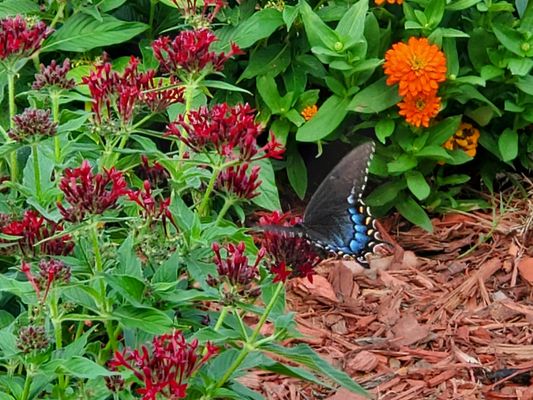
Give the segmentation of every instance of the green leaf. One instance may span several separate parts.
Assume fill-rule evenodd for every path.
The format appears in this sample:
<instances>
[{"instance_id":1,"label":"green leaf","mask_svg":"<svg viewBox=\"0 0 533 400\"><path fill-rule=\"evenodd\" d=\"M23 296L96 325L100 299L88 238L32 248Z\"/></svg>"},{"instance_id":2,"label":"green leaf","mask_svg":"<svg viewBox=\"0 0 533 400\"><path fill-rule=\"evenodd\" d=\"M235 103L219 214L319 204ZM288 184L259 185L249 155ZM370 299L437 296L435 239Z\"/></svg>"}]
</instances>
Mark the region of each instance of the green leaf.
<instances>
[{"instance_id":1,"label":"green leaf","mask_svg":"<svg viewBox=\"0 0 533 400\"><path fill-rule=\"evenodd\" d=\"M533 60L529 58L513 58L509 59L507 68L511 71L512 75L519 76L530 76L529 73L533 67Z\"/></svg>"},{"instance_id":2,"label":"green leaf","mask_svg":"<svg viewBox=\"0 0 533 400\"><path fill-rule=\"evenodd\" d=\"M444 148L439 146L430 145L423 148L416 152L415 156L418 158L428 158L438 160L447 160L452 159L448 153Z\"/></svg>"},{"instance_id":3,"label":"green leaf","mask_svg":"<svg viewBox=\"0 0 533 400\"><path fill-rule=\"evenodd\" d=\"M323 47L331 50L335 49L337 43L340 43L340 39L335 31L325 24L320 17L316 14L305 0L300 0L299 4L300 8L300 11L309 43L311 47Z\"/></svg>"},{"instance_id":4,"label":"green leaf","mask_svg":"<svg viewBox=\"0 0 533 400\"><path fill-rule=\"evenodd\" d=\"M287 31L289 31L294 21L298 15L299 14L299 10L298 6L294 6L286 4L285 3L283 10L283 21L285 22L287 29Z\"/></svg>"},{"instance_id":5,"label":"green leaf","mask_svg":"<svg viewBox=\"0 0 533 400\"><path fill-rule=\"evenodd\" d=\"M202 83L203 86L212 88L225 90L230 91L245 93L250 95L253 94L249 91L245 89L241 88L237 86L224 81L207 80L203 80Z\"/></svg>"},{"instance_id":6,"label":"green leaf","mask_svg":"<svg viewBox=\"0 0 533 400\"><path fill-rule=\"evenodd\" d=\"M523 92L531 96L533 96L533 77L532 75L528 75L526 76L521 78L515 83L516 87L522 91Z\"/></svg>"},{"instance_id":7,"label":"green leaf","mask_svg":"<svg viewBox=\"0 0 533 400\"><path fill-rule=\"evenodd\" d=\"M381 119L376 123L375 130L376 135L380 142L384 144L387 138L392 135L393 131L394 133L395 124L394 120L390 118L386 118L388 119Z\"/></svg>"},{"instance_id":8,"label":"green leaf","mask_svg":"<svg viewBox=\"0 0 533 400\"><path fill-rule=\"evenodd\" d=\"M405 172L414 168L418 165L417 159L411 155L407 154L402 154L395 160L388 163L387 166L388 172L393 174Z\"/></svg>"},{"instance_id":9,"label":"green leaf","mask_svg":"<svg viewBox=\"0 0 533 400\"><path fill-rule=\"evenodd\" d=\"M58 359L50 361L49 363L43 366L44 370L59 372L61 372L68 375L86 379L95 379L102 376L110 376L116 373L109 371L105 368L91 360L80 356L74 356L69 359Z\"/></svg>"},{"instance_id":10,"label":"green leaf","mask_svg":"<svg viewBox=\"0 0 533 400\"><path fill-rule=\"evenodd\" d=\"M430 219L425 211L411 196L404 198L400 199L396 204L396 208L401 215L409 221L416 225L417 225L429 232L433 232L433 227Z\"/></svg>"},{"instance_id":11,"label":"green leaf","mask_svg":"<svg viewBox=\"0 0 533 400\"><path fill-rule=\"evenodd\" d=\"M291 125L290 124L286 119L282 118L274 121L271 126L271 130L274 134L277 140L283 144L285 147L287 143L287 139Z\"/></svg>"},{"instance_id":12,"label":"green leaf","mask_svg":"<svg viewBox=\"0 0 533 400\"><path fill-rule=\"evenodd\" d=\"M261 347L267 351L278 355L283 358L305 366L314 372L323 376L326 376L334 382L354 393L370 397L367 392L350 377L345 373L336 369L317 355L308 345L300 344L290 348L274 344L267 344Z\"/></svg>"},{"instance_id":13,"label":"green leaf","mask_svg":"<svg viewBox=\"0 0 533 400\"><path fill-rule=\"evenodd\" d=\"M506 49L519 56L524 57L529 57L533 56L533 49L530 45L528 51L526 51L522 48L522 44L525 43L522 34L516 30L508 27L500 23L493 23L492 26L493 31L498 40Z\"/></svg>"},{"instance_id":14,"label":"green leaf","mask_svg":"<svg viewBox=\"0 0 533 400\"><path fill-rule=\"evenodd\" d=\"M126 275L110 274L104 274L105 278L111 287L115 290L131 304L135 306L141 307L143 306L144 292L146 286L144 282L137 277L133 276Z\"/></svg>"},{"instance_id":15,"label":"green leaf","mask_svg":"<svg viewBox=\"0 0 533 400\"><path fill-rule=\"evenodd\" d=\"M296 140L304 142L313 142L325 138L339 126L346 116L349 99L339 97L334 95L329 98L320 106L318 111L312 118L299 128L296 135Z\"/></svg>"},{"instance_id":16,"label":"green leaf","mask_svg":"<svg viewBox=\"0 0 533 400\"><path fill-rule=\"evenodd\" d=\"M349 8L339 22L335 30L345 42L349 40L351 42L357 42L363 39L363 35L365 24L365 20L368 9L368 0L359 0Z\"/></svg>"},{"instance_id":17,"label":"green leaf","mask_svg":"<svg viewBox=\"0 0 533 400\"><path fill-rule=\"evenodd\" d=\"M431 191L430 187L426 181L425 177L418 171L411 171L405 174L406 178L407 185L409 189L419 200L423 200L428 197Z\"/></svg>"},{"instance_id":18,"label":"green leaf","mask_svg":"<svg viewBox=\"0 0 533 400\"><path fill-rule=\"evenodd\" d=\"M498 142L498 146L501 156L502 160L506 162L514 160L518 154L518 141L519 137L517 132L509 128L506 128L499 137Z\"/></svg>"},{"instance_id":19,"label":"green leaf","mask_svg":"<svg viewBox=\"0 0 533 400\"><path fill-rule=\"evenodd\" d=\"M265 103L269 107L273 114L278 114L282 113L282 100L280 95L275 81L273 77L269 75L263 75L256 78L256 86L260 95Z\"/></svg>"},{"instance_id":20,"label":"green leaf","mask_svg":"<svg viewBox=\"0 0 533 400\"><path fill-rule=\"evenodd\" d=\"M459 127L462 118L461 114L456 116L448 117L441 121L436 125L431 127L429 130L430 136L429 134L428 144L439 146L442 146L449 138L455 134Z\"/></svg>"},{"instance_id":21,"label":"green leaf","mask_svg":"<svg viewBox=\"0 0 533 400\"><path fill-rule=\"evenodd\" d=\"M220 48L213 46L215 50L223 50L229 46L231 42L235 43L242 49L248 48L260 40L268 37L281 26L285 23L284 22L281 12L273 8L265 8L255 13L250 17L245 19L236 26L227 26L221 29L216 32L219 39L218 43Z\"/></svg>"},{"instance_id":22,"label":"green leaf","mask_svg":"<svg viewBox=\"0 0 533 400\"><path fill-rule=\"evenodd\" d=\"M37 14L41 11L39 7L34 1L28 0L5 0L0 3L0 18L3 18L11 16L31 14Z\"/></svg>"},{"instance_id":23,"label":"green leaf","mask_svg":"<svg viewBox=\"0 0 533 400\"><path fill-rule=\"evenodd\" d=\"M430 27L437 27L441 21L444 14L444 9L446 4L446 0L430 0L426 7L424 12L427 18Z\"/></svg>"},{"instance_id":24,"label":"green leaf","mask_svg":"<svg viewBox=\"0 0 533 400\"><path fill-rule=\"evenodd\" d=\"M259 174L259 179L262 181L260 195L252 199L252 202L258 206L271 211L280 210L281 208L278 191L275 180L275 174L271 162L266 158L255 163L261 167Z\"/></svg>"},{"instance_id":25,"label":"green leaf","mask_svg":"<svg viewBox=\"0 0 533 400\"><path fill-rule=\"evenodd\" d=\"M143 275L141 262L137 256L137 254L134 248L134 241L133 234L130 234L123 242L119 248L117 253L118 257L118 265L115 273L133 276L137 277L142 279Z\"/></svg>"},{"instance_id":26,"label":"green leaf","mask_svg":"<svg viewBox=\"0 0 533 400\"><path fill-rule=\"evenodd\" d=\"M153 308L143 307L124 306L113 310L113 317L117 319L125 328L137 329L141 331L156 335L166 333L172 325L172 320L163 312Z\"/></svg>"},{"instance_id":27,"label":"green leaf","mask_svg":"<svg viewBox=\"0 0 533 400\"><path fill-rule=\"evenodd\" d=\"M392 182L388 182L379 186L373 190L371 194L366 197L365 202L370 206L376 207L383 206L393 201L397 198L399 193L406 187L404 180L397 180Z\"/></svg>"},{"instance_id":28,"label":"green leaf","mask_svg":"<svg viewBox=\"0 0 533 400\"><path fill-rule=\"evenodd\" d=\"M445 9L449 11L458 11L466 9L471 7L482 1L483 0L457 0L457 1L450 2L452 3L446 5Z\"/></svg>"},{"instance_id":29,"label":"green leaf","mask_svg":"<svg viewBox=\"0 0 533 400\"><path fill-rule=\"evenodd\" d=\"M115 44L126 42L149 28L148 25L138 22L128 22L117 19L109 15L103 15L101 22L94 18L84 13L77 13L66 20L65 24L54 33L45 43L40 52L60 51L83 52L99 47L109 46Z\"/></svg>"},{"instance_id":30,"label":"green leaf","mask_svg":"<svg viewBox=\"0 0 533 400\"><path fill-rule=\"evenodd\" d=\"M287 44L278 43L267 47L261 47L256 51L254 51L250 57L249 63L239 79L239 81L252 78L258 75L268 74L274 77L286 70L290 62L290 52Z\"/></svg>"},{"instance_id":31,"label":"green leaf","mask_svg":"<svg viewBox=\"0 0 533 400\"><path fill-rule=\"evenodd\" d=\"M348 109L354 111L361 113L378 113L389 108L399 102L401 98L398 94L398 90L396 86L388 86L386 83L386 79L385 77L368 86L356 94L352 99L348 106Z\"/></svg>"},{"instance_id":32,"label":"green leaf","mask_svg":"<svg viewBox=\"0 0 533 400\"><path fill-rule=\"evenodd\" d=\"M304 198L307 188L308 179L307 174L307 169L304 161L300 154L296 148L292 148L287 157L287 163L286 167L287 173L288 178L291 185L300 199Z\"/></svg>"}]
</instances>

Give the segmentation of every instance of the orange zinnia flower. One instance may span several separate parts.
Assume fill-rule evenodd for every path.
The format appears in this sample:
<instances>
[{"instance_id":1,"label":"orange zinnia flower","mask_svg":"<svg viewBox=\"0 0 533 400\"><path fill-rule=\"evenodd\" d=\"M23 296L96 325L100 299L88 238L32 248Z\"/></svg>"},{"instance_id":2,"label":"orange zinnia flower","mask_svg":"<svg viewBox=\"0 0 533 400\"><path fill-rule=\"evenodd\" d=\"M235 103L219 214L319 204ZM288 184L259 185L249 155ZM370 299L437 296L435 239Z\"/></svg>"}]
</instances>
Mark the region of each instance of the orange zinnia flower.
<instances>
[{"instance_id":1,"label":"orange zinnia flower","mask_svg":"<svg viewBox=\"0 0 533 400\"><path fill-rule=\"evenodd\" d=\"M307 122L308 121L317 113L318 109L319 108L315 105L311 105L313 106L308 106L304 108L301 112L301 114L304 118Z\"/></svg>"},{"instance_id":2,"label":"orange zinnia flower","mask_svg":"<svg viewBox=\"0 0 533 400\"><path fill-rule=\"evenodd\" d=\"M379 6L383 5L386 2L390 4L399 4L399 5L403 4L403 0L375 0L375 4Z\"/></svg>"},{"instance_id":3,"label":"orange zinnia flower","mask_svg":"<svg viewBox=\"0 0 533 400\"><path fill-rule=\"evenodd\" d=\"M470 157L475 157L477 150L478 140L480 136L480 133L478 129L473 127L471 123L462 122L458 128L457 132L444 143L443 147L449 150L461 149L465 151Z\"/></svg>"},{"instance_id":4,"label":"orange zinnia flower","mask_svg":"<svg viewBox=\"0 0 533 400\"><path fill-rule=\"evenodd\" d=\"M396 43L386 52L384 66L385 74L388 75L387 84L391 85L399 83L399 93L402 97L408 94L415 96L420 93L432 93L436 91L439 83L445 81L447 68L445 54L435 45L431 45L426 38L422 38L410 37L407 44L402 42Z\"/></svg>"},{"instance_id":5,"label":"orange zinnia flower","mask_svg":"<svg viewBox=\"0 0 533 400\"><path fill-rule=\"evenodd\" d=\"M407 94L402 101L397 105L400 108L399 115L404 116L407 122L412 125L418 127L423 126L428 128L430 119L436 116L440 109L440 97L436 97L436 91L428 94L425 93L421 93L415 96Z\"/></svg>"}]
</instances>

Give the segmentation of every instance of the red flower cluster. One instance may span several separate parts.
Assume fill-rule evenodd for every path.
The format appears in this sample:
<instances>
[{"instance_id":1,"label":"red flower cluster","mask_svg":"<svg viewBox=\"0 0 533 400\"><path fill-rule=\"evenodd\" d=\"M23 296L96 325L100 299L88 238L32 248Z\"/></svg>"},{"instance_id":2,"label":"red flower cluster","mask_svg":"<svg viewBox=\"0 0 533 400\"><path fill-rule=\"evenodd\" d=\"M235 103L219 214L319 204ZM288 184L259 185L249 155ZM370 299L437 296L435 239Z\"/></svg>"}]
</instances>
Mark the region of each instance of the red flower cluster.
<instances>
[{"instance_id":1,"label":"red flower cluster","mask_svg":"<svg viewBox=\"0 0 533 400\"><path fill-rule=\"evenodd\" d=\"M215 150L219 155L233 159L238 159L245 161L258 160L264 158L281 158L284 152L282 145L275 138L272 134L270 141L260 149L257 144L257 139L263 130L260 124L256 123L254 112L248 104L241 104L231 107L224 103L215 105L210 109L204 106L199 109L189 112L187 120L181 114L175 122L168 126L164 136L175 136L196 152Z\"/></svg>"},{"instance_id":2,"label":"red flower cluster","mask_svg":"<svg viewBox=\"0 0 533 400\"><path fill-rule=\"evenodd\" d=\"M113 167L109 170L104 170L104 174L93 174L92 169L88 161L85 159L80 167L74 169L66 168L64 174L60 181L59 187L65 195L65 199L72 206L66 209L59 201L57 205L64 219L70 222L78 222L84 219L87 214L101 214L108 209L114 208L118 199L122 196L128 193L127 185L122 173Z\"/></svg>"},{"instance_id":3,"label":"red flower cluster","mask_svg":"<svg viewBox=\"0 0 533 400\"><path fill-rule=\"evenodd\" d=\"M31 210L25 212L22 220L16 220L6 221L5 225L0 228L2 234L19 237L16 243L24 255L30 255L35 256L38 250L41 254L52 255L66 255L70 254L74 247L70 234L42 242L39 247L35 247L36 243L49 238L63 231L62 225L50 222L36 212ZM0 239L0 243L6 244L10 243L9 241Z\"/></svg>"},{"instance_id":4,"label":"red flower cluster","mask_svg":"<svg viewBox=\"0 0 533 400\"><path fill-rule=\"evenodd\" d=\"M49 346L50 343L44 327L42 326L37 326L29 325L20 329L18 333L18 337L16 343L18 349L24 354L37 353L46 350Z\"/></svg>"},{"instance_id":5,"label":"red flower cluster","mask_svg":"<svg viewBox=\"0 0 533 400\"><path fill-rule=\"evenodd\" d=\"M131 200L138 204L144 211L144 218L152 220L162 219L163 225L166 232L166 224L167 218L178 231L178 228L169 209L171 199L169 198L163 199L159 201L154 198L153 196L151 184L149 180L145 180L143 186L143 190L135 190L137 191L130 190L127 194L130 200Z\"/></svg>"},{"instance_id":6,"label":"red flower cluster","mask_svg":"<svg viewBox=\"0 0 533 400\"><path fill-rule=\"evenodd\" d=\"M225 62L234 55L243 54L237 45L232 44L230 52L226 54L224 52L216 53L209 50L210 45L218 39L213 32L208 29L203 28L196 30L186 30L182 31L172 40L167 36L160 37L152 43L152 47L155 57L159 62L162 69L170 74L183 80L187 80L192 76L196 76L200 73L206 75L211 72L222 71L224 67Z\"/></svg>"},{"instance_id":7,"label":"red flower cluster","mask_svg":"<svg viewBox=\"0 0 533 400\"><path fill-rule=\"evenodd\" d=\"M254 264L249 264L248 258L245 254L246 247L243 241L236 246L230 243L226 246L225 251L226 255L225 260L222 256L220 251L221 249L219 243L213 243L212 248L215 254L214 261L217 267L218 279L208 275L208 283L212 286L217 286L221 283L226 283L234 289L237 294L244 296L257 297L260 293L259 288L251 287L258 277L258 267L259 263L263 258L265 254L265 250L261 249L258 254Z\"/></svg>"},{"instance_id":8,"label":"red flower cluster","mask_svg":"<svg viewBox=\"0 0 533 400\"><path fill-rule=\"evenodd\" d=\"M237 166L228 167L219 174L216 183L216 187L218 190L241 199L247 199L249 200L259 195L259 194L256 190L260 185L259 175L260 167L256 166L252 167L250 175L248 177L247 172L249 165L248 163L244 163Z\"/></svg>"},{"instance_id":9,"label":"red flower cluster","mask_svg":"<svg viewBox=\"0 0 533 400\"><path fill-rule=\"evenodd\" d=\"M158 161L154 161L151 166L149 160L145 155L141 155L141 165L139 169L138 173L141 178L145 180L149 180L152 188L158 188L167 186L168 180L170 176L169 172Z\"/></svg>"},{"instance_id":10,"label":"red flower cluster","mask_svg":"<svg viewBox=\"0 0 533 400\"><path fill-rule=\"evenodd\" d=\"M44 302L52 285L56 282L69 283L71 276L71 269L61 261L52 259L50 260L42 259L39 264L39 274L36 278L31 271L30 264L23 262L20 270L24 273L34 289L38 298L42 302Z\"/></svg>"},{"instance_id":11,"label":"red flower cluster","mask_svg":"<svg viewBox=\"0 0 533 400\"><path fill-rule=\"evenodd\" d=\"M5 18L0 21L0 59L3 60L13 56L18 58L29 57L40 48L42 43L52 32L44 22L40 21L32 25L28 24L22 16L18 15L14 17Z\"/></svg>"},{"instance_id":12,"label":"red flower cluster","mask_svg":"<svg viewBox=\"0 0 533 400\"><path fill-rule=\"evenodd\" d=\"M75 79L67 79L67 74L70 70L71 66L68 58L64 60L62 65L57 64L56 60L51 61L50 65L46 66L43 64L40 65L40 72L35 75L35 80L31 89L38 90L49 87L55 87L60 89L69 90L75 87Z\"/></svg>"},{"instance_id":13,"label":"red flower cluster","mask_svg":"<svg viewBox=\"0 0 533 400\"><path fill-rule=\"evenodd\" d=\"M90 75L82 78L83 83L87 84L93 100L93 111L96 123L101 124L105 116L107 121L111 120L114 105L119 118L123 124L128 124L132 121L135 105L144 104L151 110L159 113L171 104L182 101L183 88L175 88L163 89L161 81L155 79L155 70L150 70L143 72L138 71L139 60L132 56L123 73L119 73L112 70L112 66L108 61L96 66Z\"/></svg>"},{"instance_id":14,"label":"red flower cluster","mask_svg":"<svg viewBox=\"0 0 533 400\"><path fill-rule=\"evenodd\" d=\"M31 108L26 108L22 114L18 114L13 117L13 128L8 131L8 136L12 139L19 142L36 140L40 137L53 136L57 133L57 123L52 122L50 110L43 110Z\"/></svg>"},{"instance_id":15,"label":"red flower cluster","mask_svg":"<svg viewBox=\"0 0 533 400\"><path fill-rule=\"evenodd\" d=\"M114 371L120 367L124 367L132 371L135 376L142 382L142 387L137 389L137 393L143 395L142 400L156 400L161 396L171 399L180 399L186 397L187 381L198 369L218 352L218 348L207 342L206 347L207 351L203 357L198 349L198 340L188 343L180 330L172 333L154 337L152 341L152 352L146 346L142 346L141 351L137 350L126 349L121 352L115 352L114 357L109 363L110 369Z\"/></svg>"},{"instance_id":16,"label":"red flower cluster","mask_svg":"<svg viewBox=\"0 0 533 400\"><path fill-rule=\"evenodd\" d=\"M318 263L321 260L314 247L305 239L300 237L292 237L274 229L270 230L266 229L260 241L266 252L272 260L271 272L275 275L274 282L282 281L283 283L289 277L306 277L312 282L313 269ZM283 214L275 210L273 213L262 216L259 221L259 225L287 227L293 226L301 222L301 218L292 216L288 213Z\"/></svg>"}]
</instances>

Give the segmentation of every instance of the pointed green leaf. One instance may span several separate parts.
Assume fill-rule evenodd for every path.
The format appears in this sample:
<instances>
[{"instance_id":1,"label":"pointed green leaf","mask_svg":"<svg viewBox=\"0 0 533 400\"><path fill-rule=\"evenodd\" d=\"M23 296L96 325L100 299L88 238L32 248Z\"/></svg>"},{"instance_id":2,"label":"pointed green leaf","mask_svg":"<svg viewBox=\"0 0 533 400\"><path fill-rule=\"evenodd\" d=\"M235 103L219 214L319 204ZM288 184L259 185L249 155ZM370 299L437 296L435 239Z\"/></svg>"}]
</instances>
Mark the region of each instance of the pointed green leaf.
<instances>
[{"instance_id":1,"label":"pointed green leaf","mask_svg":"<svg viewBox=\"0 0 533 400\"><path fill-rule=\"evenodd\" d=\"M503 161L507 162L513 160L517 157L518 153L518 133L514 130L507 128L503 132L499 137L498 142L498 147Z\"/></svg>"},{"instance_id":2,"label":"pointed green leaf","mask_svg":"<svg viewBox=\"0 0 533 400\"><path fill-rule=\"evenodd\" d=\"M409 189L419 200L423 200L428 197L431 191L430 187L426 181L425 177L418 171L411 171L406 174L406 179L407 185Z\"/></svg>"},{"instance_id":3,"label":"pointed green leaf","mask_svg":"<svg viewBox=\"0 0 533 400\"><path fill-rule=\"evenodd\" d=\"M433 232L433 227L430 219L425 211L411 196L401 199L396 203L396 207L400 214L409 221L416 225L417 225L429 232Z\"/></svg>"},{"instance_id":4,"label":"pointed green leaf","mask_svg":"<svg viewBox=\"0 0 533 400\"><path fill-rule=\"evenodd\" d=\"M336 96L332 96L320 106L318 111L312 118L299 128L296 135L296 140L304 142L313 142L324 138L334 131L342 122L346 116L349 99Z\"/></svg>"}]
</instances>

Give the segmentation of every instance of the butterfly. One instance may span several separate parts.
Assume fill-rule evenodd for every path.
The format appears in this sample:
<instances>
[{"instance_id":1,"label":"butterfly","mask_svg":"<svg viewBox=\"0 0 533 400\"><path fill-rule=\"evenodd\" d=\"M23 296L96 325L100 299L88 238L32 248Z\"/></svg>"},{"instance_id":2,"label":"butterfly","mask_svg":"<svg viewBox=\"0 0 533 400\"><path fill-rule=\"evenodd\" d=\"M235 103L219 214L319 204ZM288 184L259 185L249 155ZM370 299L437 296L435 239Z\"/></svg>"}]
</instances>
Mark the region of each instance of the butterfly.
<instances>
[{"instance_id":1,"label":"butterfly","mask_svg":"<svg viewBox=\"0 0 533 400\"><path fill-rule=\"evenodd\" d=\"M368 268L367 256L373 252L374 247L383 242L376 228L376 222L362 198L367 181L368 171L375 149L374 142L367 142L355 148L344 157L325 178L311 198L305 210L302 222L291 227L266 226L262 229L277 231L290 237L303 237L315 246L329 253L346 258L354 258L363 266Z\"/></svg>"}]
</instances>

